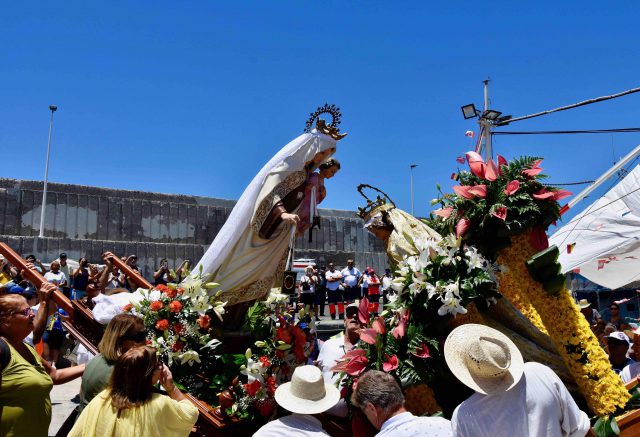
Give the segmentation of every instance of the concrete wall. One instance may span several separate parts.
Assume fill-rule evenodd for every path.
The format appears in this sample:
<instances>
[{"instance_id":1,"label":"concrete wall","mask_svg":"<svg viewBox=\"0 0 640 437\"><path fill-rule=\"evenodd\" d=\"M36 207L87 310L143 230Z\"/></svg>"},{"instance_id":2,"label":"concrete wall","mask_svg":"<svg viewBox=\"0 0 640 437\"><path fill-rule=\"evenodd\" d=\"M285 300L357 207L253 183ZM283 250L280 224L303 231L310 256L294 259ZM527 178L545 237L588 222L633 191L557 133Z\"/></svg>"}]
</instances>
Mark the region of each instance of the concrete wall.
<instances>
[{"instance_id":1,"label":"concrete wall","mask_svg":"<svg viewBox=\"0 0 640 437\"><path fill-rule=\"evenodd\" d=\"M0 240L7 242L21 254L35 253L44 261L54 260L61 251L67 252L70 258L76 259L86 255L92 262L99 262L101 253L109 249L118 255L137 254L145 276L149 277L161 258L168 258L170 266L177 265L186 258L198 261L226 220L236 201L183 195L176 195L49 183L45 216L44 240L38 238L42 199L42 182L0 179ZM344 265L347 258L353 257L359 267L371 266L379 270L387 266L383 245L363 229L363 221L352 211L322 210L321 230L314 230L314 241L309 244L307 234L297 240L295 258L314 258L321 262L334 261L339 265Z\"/></svg>"}]
</instances>

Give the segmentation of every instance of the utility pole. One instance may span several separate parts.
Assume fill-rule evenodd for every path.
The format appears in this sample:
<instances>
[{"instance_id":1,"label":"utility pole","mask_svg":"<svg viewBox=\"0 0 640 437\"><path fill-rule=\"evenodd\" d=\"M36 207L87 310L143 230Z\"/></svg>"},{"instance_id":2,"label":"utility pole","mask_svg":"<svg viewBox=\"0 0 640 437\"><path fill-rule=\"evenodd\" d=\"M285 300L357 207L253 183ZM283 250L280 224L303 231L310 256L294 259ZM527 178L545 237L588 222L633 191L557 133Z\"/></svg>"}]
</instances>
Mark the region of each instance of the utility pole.
<instances>
[{"instance_id":1,"label":"utility pole","mask_svg":"<svg viewBox=\"0 0 640 437\"><path fill-rule=\"evenodd\" d=\"M416 165L418 164L411 164L410 167L410 190L411 210L411 214L413 217L414 213L414 195L413 174L413 169L418 166Z\"/></svg>"},{"instance_id":2,"label":"utility pole","mask_svg":"<svg viewBox=\"0 0 640 437\"><path fill-rule=\"evenodd\" d=\"M49 108L51 112L50 121L48 141L46 160L45 169L45 173L43 189L43 195L41 209L40 225L39 234L39 238L44 237L44 225L47 195L48 173L49 164L50 152L52 137L53 121L54 113L57 109L57 105L50 105Z\"/></svg>"},{"instance_id":3,"label":"utility pole","mask_svg":"<svg viewBox=\"0 0 640 437\"><path fill-rule=\"evenodd\" d=\"M480 117L479 122L481 126L481 130L483 133L483 144L485 155L485 161L492 158L491 132L492 122L484 117ZM484 109L483 113L489 110L489 84L490 80L489 78L483 81L484 87Z\"/></svg>"}]
</instances>

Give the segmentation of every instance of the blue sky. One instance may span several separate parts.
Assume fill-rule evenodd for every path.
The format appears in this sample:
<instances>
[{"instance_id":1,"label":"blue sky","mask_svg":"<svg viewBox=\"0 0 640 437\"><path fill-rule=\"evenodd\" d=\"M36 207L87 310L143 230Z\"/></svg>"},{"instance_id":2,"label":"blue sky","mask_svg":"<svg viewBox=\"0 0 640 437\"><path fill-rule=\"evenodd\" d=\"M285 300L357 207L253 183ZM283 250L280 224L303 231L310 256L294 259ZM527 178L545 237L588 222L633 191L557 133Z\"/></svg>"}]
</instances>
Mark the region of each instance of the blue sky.
<instances>
[{"instance_id":1,"label":"blue sky","mask_svg":"<svg viewBox=\"0 0 640 437\"><path fill-rule=\"evenodd\" d=\"M323 206L351 210L362 203L354 187L361 182L377 185L389 193L400 207L409 210L409 163L420 165L414 170L416 214L428 214L437 182L450 191L457 157L473 146L463 133L477 126L461 117L460 105L482 102L482 80L491 76L492 106L508 114L519 116L639 86L640 48L637 26L638 7L632 2L616 2L605 7L602 2L494 2L485 8L481 2L282 1L274 2L63 1L5 3L2 16L0 143L8 156L0 176L27 179L43 178L50 104L57 104L50 174L50 181L236 199L260 167L282 146L301 133L308 113L327 101L343 108L343 130L349 132L337 154L344 167L327 185L329 194ZM495 150L508 158L528 154L546 157L543 166L554 183L594 179L640 142L639 134L498 137ZM509 128L521 130L590 129L640 126L640 98L640 94L515 124Z\"/></svg>"}]
</instances>

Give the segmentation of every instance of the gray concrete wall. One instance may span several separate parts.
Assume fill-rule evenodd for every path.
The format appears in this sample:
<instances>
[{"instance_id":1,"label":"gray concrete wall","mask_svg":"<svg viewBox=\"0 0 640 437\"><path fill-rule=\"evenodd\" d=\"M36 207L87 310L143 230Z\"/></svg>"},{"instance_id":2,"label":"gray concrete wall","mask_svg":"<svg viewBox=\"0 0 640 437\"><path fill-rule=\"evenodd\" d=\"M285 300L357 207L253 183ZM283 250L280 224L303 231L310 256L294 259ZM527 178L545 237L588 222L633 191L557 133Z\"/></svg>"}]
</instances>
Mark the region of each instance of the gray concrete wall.
<instances>
[{"instance_id":1,"label":"gray concrete wall","mask_svg":"<svg viewBox=\"0 0 640 437\"><path fill-rule=\"evenodd\" d=\"M44 261L54 260L63 250L73 259L87 255L91 261L98 262L103 251L110 250L119 255L137 253L144 275L149 277L161 258L168 258L170 266L177 265L187 258L197 262L231 213L235 201L194 196L165 194L52 183L48 184L47 204L45 215L44 239L38 239L42 199L42 182L0 179L0 240L7 242L22 254L35 253ZM360 267L371 266L379 270L387 266L383 245L363 229L363 221L352 211L322 210L321 230L314 230L314 241L309 244L307 234L296 241L296 258L314 258L321 262L332 260L339 265L345 264L347 258L354 258Z\"/></svg>"}]
</instances>

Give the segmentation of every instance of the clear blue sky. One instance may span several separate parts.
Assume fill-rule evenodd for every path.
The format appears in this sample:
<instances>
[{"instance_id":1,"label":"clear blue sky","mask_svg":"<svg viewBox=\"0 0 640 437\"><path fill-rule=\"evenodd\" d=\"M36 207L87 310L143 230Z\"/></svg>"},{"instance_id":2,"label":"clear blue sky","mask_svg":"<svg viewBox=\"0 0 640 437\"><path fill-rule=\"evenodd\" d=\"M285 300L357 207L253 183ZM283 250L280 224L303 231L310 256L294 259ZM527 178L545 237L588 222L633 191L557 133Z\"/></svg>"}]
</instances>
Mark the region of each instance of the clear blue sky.
<instances>
[{"instance_id":1,"label":"clear blue sky","mask_svg":"<svg viewBox=\"0 0 640 437\"><path fill-rule=\"evenodd\" d=\"M482 105L482 80L491 76L492 106L506 113L518 116L640 86L640 50L636 2L528 2L495 2L267 1L218 2L117 1L105 2L68 1L60 2L10 2L3 5L2 18L0 140L6 158L0 176L35 180L43 178L50 104L57 104L50 174L50 181L236 199L259 168L281 147L301 132L309 112L325 102L336 103L343 109L343 129L350 135L339 144L338 156L344 168L327 184L329 195L323 207L354 210L361 202L355 188L361 181L382 187L405 209L409 209L409 164L414 163L416 214L427 214L437 181L450 191L456 157L473 147L463 133L477 126L461 117L460 106L472 102ZM568 136L498 137L496 151L509 158L526 153L546 157L543 166L554 182L593 179L640 142L639 134ZM510 126L520 130L586 129L640 126L640 98L639 94Z\"/></svg>"}]
</instances>

